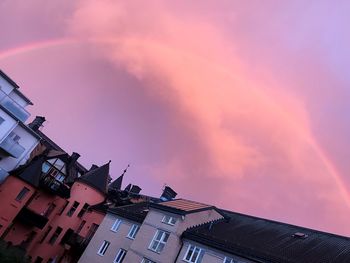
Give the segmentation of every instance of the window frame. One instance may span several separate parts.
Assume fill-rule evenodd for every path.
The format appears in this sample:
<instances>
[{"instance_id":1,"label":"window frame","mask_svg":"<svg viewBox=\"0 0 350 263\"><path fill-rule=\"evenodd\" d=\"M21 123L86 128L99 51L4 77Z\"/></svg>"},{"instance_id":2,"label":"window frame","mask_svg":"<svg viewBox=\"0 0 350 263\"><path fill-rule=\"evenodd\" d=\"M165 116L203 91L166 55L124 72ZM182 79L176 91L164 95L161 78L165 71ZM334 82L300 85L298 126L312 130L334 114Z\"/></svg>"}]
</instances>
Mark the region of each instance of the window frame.
<instances>
[{"instance_id":1,"label":"window frame","mask_svg":"<svg viewBox=\"0 0 350 263\"><path fill-rule=\"evenodd\" d=\"M118 232L119 229L122 222L122 220L118 218L114 221L114 222L110 230L113 232Z\"/></svg>"},{"instance_id":2,"label":"window frame","mask_svg":"<svg viewBox=\"0 0 350 263\"><path fill-rule=\"evenodd\" d=\"M234 263L237 262L233 260L235 259L229 257L225 257L223 261L223 263Z\"/></svg>"},{"instance_id":3,"label":"window frame","mask_svg":"<svg viewBox=\"0 0 350 263\"><path fill-rule=\"evenodd\" d=\"M199 261L201 254L203 250L203 249L197 246L190 244L189 245L185 254L183 258L183 261L191 263L199 263L202 261ZM185 259L187 258L190 251L193 246L193 250L191 255L189 259ZM196 258L193 258L195 254L196 249L200 250L199 251L196 256Z\"/></svg>"},{"instance_id":4,"label":"window frame","mask_svg":"<svg viewBox=\"0 0 350 263\"><path fill-rule=\"evenodd\" d=\"M55 231L52 235L48 242L50 245L54 245L57 240L61 234L63 230L63 228L62 228L58 226L57 226Z\"/></svg>"},{"instance_id":5,"label":"window frame","mask_svg":"<svg viewBox=\"0 0 350 263\"><path fill-rule=\"evenodd\" d=\"M167 242L168 242L170 235L170 233L166 231L159 229L158 228L154 236L153 237L151 242L148 248L150 250L156 253L160 254L163 250L165 247ZM157 238L160 232L161 233L162 233L160 238L158 241ZM157 242L158 242L155 249L153 249L154 243ZM158 249L161 245L161 244L165 245L158 251ZM164 241L164 237L167 235L166 241Z\"/></svg>"},{"instance_id":6,"label":"window frame","mask_svg":"<svg viewBox=\"0 0 350 263\"><path fill-rule=\"evenodd\" d=\"M177 220L178 219L172 216L166 215L164 215L161 222L166 224L169 225L174 226L176 224ZM173 221L175 222L172 222Z\"/></svg>"},{"instance_id":7,"label":"window frame","mask_svg":"<svg viewBox=\"0 0 350 263\"><path fill-rule=\"evenodd\" d=\"M17 195L15 199L16 201L21 202L30 191L30 189L26 187L23 187L19 193Z\"/></svg>"},{"instance_id":8,"label":"window frame","mask_svg":"<svg viewBox=\"0 0 350 263\"><path fill-rule=\"evenodd\" d=\"M109 241L105 240L104 240L97 253L98 255L103 256L104 256L109 247L111 243Z\"/></svg>"},{"instance_id":9,"label":"window frame","mask_svg":"<svg viewBox=\"0 0 350 263\"><path fill-rule=\"evenodd\" d=\"M127 235L127 238L134 239L135 239L138 232L140 228L140 226L136 224L133 224L130 228L130 229Z\"/></svg>"},{"instance_id":10,"label":"window frame","mask_svg":"<svg viewBox=\"0 0 350 263\"><path fill-rule=\"evenodd\" d=\"M120 248L113 262L114 263L122 263L125 258L126 254L127 254L127 250L126 250L122 248Z\"/></svg>"},{"instance_id":11,"label":"window frame","mask_svg":"<svg viewBox=\"0 0 350 263\"><path fill-rule=\"evenodd\" d=\"M142 263L157 263L149 259L144 257L141 262Z\"/></svg>"},{"instance_id":12,"label":"window frame","mask_svg":"<svg viewBox=\"0 0 350 263\"><path fill-rule=\"evenodd\" d=\"M72 217L80 205L80 203L76 201L74 201L72 205L69 210L68 210L66 214L68 217Z\"/></svg>"}]
</instances>

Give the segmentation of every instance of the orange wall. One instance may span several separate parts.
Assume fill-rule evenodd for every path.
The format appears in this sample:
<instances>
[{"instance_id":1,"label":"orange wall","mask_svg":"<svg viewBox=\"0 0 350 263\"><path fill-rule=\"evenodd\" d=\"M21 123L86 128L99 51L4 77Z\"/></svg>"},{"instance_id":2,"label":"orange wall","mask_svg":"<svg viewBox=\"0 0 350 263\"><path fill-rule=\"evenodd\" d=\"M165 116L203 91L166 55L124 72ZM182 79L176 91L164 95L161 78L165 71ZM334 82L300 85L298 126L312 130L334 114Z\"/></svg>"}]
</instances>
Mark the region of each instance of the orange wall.
<instances>
[{"instance_id":1,"label":"orange wall","mask_svg":"<svg viewBox=\"0 0 350 263\"><path fill-rule=\"evenodd\" d=\"M13 176L9 176L0 186L0 195L1 199L0 212L0 223L2 226L0 230L0 237L6 229L11 223L16 216L22 208L34 193L34 187L33 187L21 180ZM20 191L24 188L22 187L26 187L30 190L21 201L15 200Z\"/></svg>"}]
</instances>

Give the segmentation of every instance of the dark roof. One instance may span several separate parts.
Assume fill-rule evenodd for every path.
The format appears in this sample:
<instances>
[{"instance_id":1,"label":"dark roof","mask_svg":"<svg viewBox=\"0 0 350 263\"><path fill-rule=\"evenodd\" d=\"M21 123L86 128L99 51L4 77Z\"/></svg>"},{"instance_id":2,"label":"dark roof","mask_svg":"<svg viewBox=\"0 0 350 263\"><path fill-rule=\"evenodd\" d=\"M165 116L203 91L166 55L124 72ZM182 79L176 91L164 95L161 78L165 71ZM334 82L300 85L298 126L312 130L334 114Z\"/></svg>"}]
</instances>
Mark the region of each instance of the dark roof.
<instances>
[{"instance_id":1,"label":"dark roof","mask_svg":"<svg viewBox=\"0 0 350 263\"><path fill-rule=\"evenodd\" d=\"M33 105L33 104L24 94L19 91L19 89L20 87L7 75L1 70L0 71L0 76L1 76L14 87L17 94L21 97L28 103L31 105Z\"/></svg>"},{"instance_id":2,"label":"dark roof","mask_svg":"<svg viewBox=\"0 0 350 263\"><path fill-rule=\"evenodd\" d=\"M101 202L97 204L90 206L89 209L92 210L104 213L105 215L109 207L108 204L104 201L102 202Z\"/></svg>"},{"instance_id":3,"label":"dark roof","mask_svg":"<svg viewBox=\"0 0 350 263\"><path fill-rule=\"evenodd\" d=\"M89 171L84 175L77 179L80 181L88 185L105 194L107 193L107 188L109 176L109 166L110 162L109 162L104 165L95 169Z\"/></svg>"},{"instance_id":4,"label":"dark roof","mask_svg":"<svg viewBox=\"0 0 350 263\"><path fill-rule=\"evenodd\" d=\"M139 203L113 208L111 208L107 211L109 212L122 217L136 222L141 223L143 222L149 210L148 210L150 203L148 202L143 202Z\"/></svg>"},{"instance_id":5,"label":"dark roof","mask_svg":"<svg viewBox=\"0 0 350 263\"><path fill-rule=\"evenodd\" d=\"M184 199L175 199L177 200L168 201L154 204L152 202L151 207L170 212L177 214L183 215L193 213L199 212L212 209L216 209L215 206L208 205L197 202Z\"/></svg>"},{"instance_id":6,"label":"dark roof","mask_svg":"<svg viewBox=\"0 0 350 263\"><path fill-rule=\"evenodd\" d=\"M68 154L58 145L49 138L46 134L39 130L36 131L36 132L41 138L42 139L41 142L45 147L54 151L56 151ZM77 161L76 161L73 166L70 166L69 169L70 170L69 175L67 179L67 181L72 182L78 177L78 174L76 173L80 172L81 174L85 174L88 170L82 165Z\"/></svg>"},{"instance_id":7,"label":"dark roof","mask_svg":"<svg viewBox=\"0 0 350 263\"><path fill-rule=\"evenodd\" d=\"M32 161L25 165L23 165L16 169L11 172L11 174L20 178L33 186L38 187L39 185L42 172L42 166L45 160L45 156L43 155L39 155L41 156L34 157Z\"/></svg>"},{"instance_id":8,"label":"dark roof","mask_svg":"<svg viewBox=\"0 0 350 263\"><path fill-rule=\"evenodd\" d=\"M123 175L121 175L110 184L109 185L108 187L112 189L119 190L121 190L122 185Z\"/></svg>"},{"instance_id":9,"label":"dark roof","mask_svg":"<svg viewBox=\"0 0 350 263\"><path fill-rule=\"evenodd\" d=\"M183 233L184 238L198 242L213 248L253 260L257 262L272 263L326 263L330 262L339 263L350 263L350 238L296 226L232 212L225 211L230 220L225 219L191 228Z\"/></svg>"}]
</instances>

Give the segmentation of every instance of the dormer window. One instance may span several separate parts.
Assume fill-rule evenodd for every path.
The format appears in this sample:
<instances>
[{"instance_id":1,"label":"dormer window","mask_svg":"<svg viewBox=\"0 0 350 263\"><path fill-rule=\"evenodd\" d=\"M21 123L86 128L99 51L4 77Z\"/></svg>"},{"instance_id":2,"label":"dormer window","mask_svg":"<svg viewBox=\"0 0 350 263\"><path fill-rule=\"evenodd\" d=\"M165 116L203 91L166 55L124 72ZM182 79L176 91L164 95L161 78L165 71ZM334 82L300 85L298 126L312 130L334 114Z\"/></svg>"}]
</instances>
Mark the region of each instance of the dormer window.
<instances>
[{"instance_id":1,"label":"dormer window","mask_svg":"<svg viewBox=\"0 0 350 263\"><path fill-rule=\"evenodd\" d=\"M65 163L61 160L57 158L55 158L53 159L48 160L43 164L42 168L42 172L46 175L52 176L53 177L58 181L63 182L66 176L66 167Z\"/></svg>"},{"instance_id":2,"label":"dormer window","mask_svg":"<svg viewBox=\"0 0 350 263\"><path fill-rule=\"evenodd\" d=\"M170 225L175 225L175 224L177 220L176 218L166 215L165 215L162 220L163 223Z\"/></svg>"}]
</instances>

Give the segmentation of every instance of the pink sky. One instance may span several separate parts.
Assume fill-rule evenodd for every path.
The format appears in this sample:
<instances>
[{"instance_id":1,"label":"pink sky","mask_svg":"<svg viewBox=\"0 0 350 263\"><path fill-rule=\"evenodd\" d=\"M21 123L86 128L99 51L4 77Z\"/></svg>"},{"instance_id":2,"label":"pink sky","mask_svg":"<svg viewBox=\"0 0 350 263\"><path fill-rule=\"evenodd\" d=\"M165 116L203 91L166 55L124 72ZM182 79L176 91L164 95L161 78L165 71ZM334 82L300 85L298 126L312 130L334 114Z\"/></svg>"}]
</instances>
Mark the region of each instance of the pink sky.
<instances>
[{"instance_id":1,"label":"pink sky","mask_svg":"<svg viewBox=\"0 0 350 263\"><path fill-rule=\"evenodd\" d=\"M349 88L350 34L348 30L350 5L347 1L297 1L203 1L199 2L177 1L52 1L36 0L23 2L14 0L0 2L2 30L0 42L0 67L16 81L35 104L31 109L32 115L44 115L48 120L43 130L69 152L76 151L82 155L81 162L88 167L93 163L100 164L112 159L112 177L116 178L127 165L132 164L125 182L139 184L145 193L158 196L164 183L171 185L183 197L217 205L232 210L350 236L349 160Z\"/></svg>"}]
</instances>

